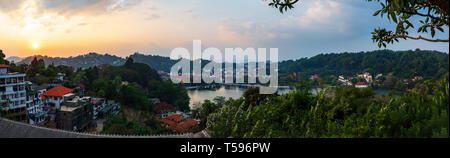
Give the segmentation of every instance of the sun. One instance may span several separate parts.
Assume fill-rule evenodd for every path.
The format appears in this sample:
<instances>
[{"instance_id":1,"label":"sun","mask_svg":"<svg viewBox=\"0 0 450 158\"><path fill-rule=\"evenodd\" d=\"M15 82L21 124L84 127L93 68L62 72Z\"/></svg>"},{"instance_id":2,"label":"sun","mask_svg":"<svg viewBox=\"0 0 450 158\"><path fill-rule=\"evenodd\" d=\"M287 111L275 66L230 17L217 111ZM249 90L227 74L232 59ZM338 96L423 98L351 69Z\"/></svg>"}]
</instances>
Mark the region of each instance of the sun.
<instances>
[{"instance_id":1,"label":"sun","mask_svg":"<svg viewBox=\"0 0 450 158\"><path fill-rule=\"evenodd\" d=\"M39 44L37 43L33 43L32 46L34 50L37 50L39 48Z\"/></svg>"}]
</instances>

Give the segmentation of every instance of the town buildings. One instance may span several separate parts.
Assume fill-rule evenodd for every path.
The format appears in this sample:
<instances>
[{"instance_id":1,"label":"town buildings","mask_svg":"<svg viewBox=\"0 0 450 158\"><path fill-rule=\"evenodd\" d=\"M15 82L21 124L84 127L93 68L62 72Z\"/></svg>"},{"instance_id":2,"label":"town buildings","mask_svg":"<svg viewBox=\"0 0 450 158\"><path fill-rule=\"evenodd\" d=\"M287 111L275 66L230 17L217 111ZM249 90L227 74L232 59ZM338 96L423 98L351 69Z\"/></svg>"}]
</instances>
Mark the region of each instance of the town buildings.
<instances>
[{"instance_id":1,"label":"town buildings","mask_svg":"<svg viewBox=\"0 0 450 158\"><path fill-rule=\"evenodd\" d=\"M370 86L364 82L358 82L356 85L355 83L355 87L358 88L367 88Z\"/></svg>"},{"instance_id":2,"label":"town buildings","mask_svg":"<svg viewBox=\"0 0 450 158\"><path fill-rule=\"evenodd\" d=\"M27 112L27 101L25 85L25 78L26 74L14 73L10 73L9 70L10 66L4 64L0 64L0 115L5 116L12 119L19 120L26 120Z\"/></svg>"},{"instance_id":3,"label":"town buildings","mask_svg":"<svg viewBox=\"0 0 450 158\"><path fill-rule=\"evenodd\" d=\"M93 118L93 105L90 97L85 97L81 98L72 93L64 95L65 99L61 105L60 109L56 112L56 125L58 129L61 129L73 131L78 131L86 129L92 122Z\"/></svg>"},{"instance_id":4,"label":"town buildings","mask_svg":"<svg viewBox=\"0 0 450 158\"><path fill-rule=\"evenodd\" d=\"M50 116L49 121L54 122L56 117L56 113L58 109L59 110L61 106L61 103L63 103L66 97L70 97L72 95L68 94L71 93L73 90L63 86L57 86L51 89L50 89L42 94L42 98L44 101L44 110L48 112L49 118Z\"/></svg>"},{"instance_id":5,"label":"town buildings","mask_svg":"<svg viewBox=\"0 0 450 158\"><path fill-rule=\"evenodd\" d=\"M46 90L47 89L41 86L33 86L32 82L26 81L26 85L27 101L26 100L27 108L27 117L29 124L34 125L39 125L46 121L47 113L43 108L43 101L41 96Z\"/></svg>"},{"instance_id":6,"label":"town buildings","mask_svg":"<svg viewBox=\"0 0 450 158\"><path fill-rule=\"evenodd\" d=\"M358 77L359 78L365 79L368 84L369 82L369 84L373 82L372 75L371 74L366 72L367 73L359 74Z\"/></svg>"},{"instance_id":7,"label":"town buildings","mask_svg":"<svg viewBox=\"0 0 450 158\"><path fill-rule=\"evenodd\" d=\"M164 118L159 119L159 121L165 124L169 127L175 131L179 133L189 132L190 130L194 128L198 125L198 121L191 119L189 115L181 114L173 114L169 116Z\"/></svg>"}]
</instances>

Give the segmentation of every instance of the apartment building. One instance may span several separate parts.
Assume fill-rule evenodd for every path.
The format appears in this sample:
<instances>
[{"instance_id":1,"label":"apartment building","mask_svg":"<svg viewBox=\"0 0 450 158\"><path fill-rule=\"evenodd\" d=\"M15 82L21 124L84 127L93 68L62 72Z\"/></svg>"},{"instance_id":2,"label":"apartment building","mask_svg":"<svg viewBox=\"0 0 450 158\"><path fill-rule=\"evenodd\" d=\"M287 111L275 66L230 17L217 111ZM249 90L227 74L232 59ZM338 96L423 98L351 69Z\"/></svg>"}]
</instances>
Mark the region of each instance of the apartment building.
<instances>
[{"instance_id":1,"label":"apartment building","mask_svg":"<svg viewBox=\"0 0 450 158\"><path fill-rule=\"evenodd\" d=\"M0 115L8 118L21 121L26 120L27 115L26 92L25 86L26 84L25 80L26 74L16 73L9 73L10 66L5 64L0 64Z\"/></svg>"}]
</instances>

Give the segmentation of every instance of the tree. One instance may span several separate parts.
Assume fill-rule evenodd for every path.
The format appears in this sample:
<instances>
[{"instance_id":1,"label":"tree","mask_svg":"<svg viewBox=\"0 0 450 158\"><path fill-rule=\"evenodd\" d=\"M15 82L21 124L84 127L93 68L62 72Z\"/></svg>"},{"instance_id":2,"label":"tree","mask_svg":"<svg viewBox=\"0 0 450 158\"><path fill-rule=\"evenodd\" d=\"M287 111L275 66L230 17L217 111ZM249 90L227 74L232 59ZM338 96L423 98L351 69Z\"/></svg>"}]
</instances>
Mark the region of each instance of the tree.
<instances>
[{"instance_id":1,"label":"tree","mask_svg":"<svg viewBox=\"0 0 450 158\"><path fill-rule=\"evenodd\" d=\"M0 49L0 64L5 64L9 65L9 61L5 60L4 58L6 57L4 53L3 54L3 50Z\"/></svg>"},{"instance_id":2,"label":"tree","mask_svg":"<svg viewBox=\"0 0 450 158\"><path fill-rule=\"evenodd\" d=\"M449 42L449 39L438 39L434 38L436 31L444 32L443 26L444 27L448 28L449 24L449 0L406 0L402 1L394 0L367 0L380 2L382 8L374 13L374 16L380 15L382 18L384 14L391 20L397 24L395 31L389 31L384 28L376 28L372 34L372 40L378 43L378 47L386 47L387 44L392 44L400 39L424 40L430 42ZM297 0L271 0L273 1L268 5L277 8L282 13L295 7L293 5L301 1ZM408 30L415 27L409 20L416 16L422 18L422 20L420 20L421 26L417 28L417 33L430 33L432 38L428 38L420 36L416 37L410 36Z\"/></svg>"}]
</instances>

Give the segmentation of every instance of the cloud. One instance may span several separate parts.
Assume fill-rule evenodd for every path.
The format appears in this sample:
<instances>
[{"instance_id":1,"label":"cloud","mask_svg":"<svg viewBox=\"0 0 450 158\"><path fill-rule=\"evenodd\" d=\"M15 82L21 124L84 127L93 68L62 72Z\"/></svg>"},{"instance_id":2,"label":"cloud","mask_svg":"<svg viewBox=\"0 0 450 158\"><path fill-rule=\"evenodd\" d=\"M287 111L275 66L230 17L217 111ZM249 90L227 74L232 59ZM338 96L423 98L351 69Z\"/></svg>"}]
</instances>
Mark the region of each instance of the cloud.
<instances>
[{"instance_id":1,"label":"cloud","mask_svg":"<svg viewBox=\"0 0 450 158\"><path fill-rule=\"evenodd\" d=\"M16 0L0 0L0 13L6 14L13 22L16 26L13 27L20 30L27 30L31 32L36 31L46 31L53 32L57 27L57 25L62 26L74 23L73 26L76 26L80 24L87 24L83 21L83 17L96 17L100 15L121 11L136 5L143 1L141 0L26 0L22 1Z\"/></svg>"},{"instance_id":2,"label":"cloud","mask_svg":"<svg viewBox=\"0 0 450 158\"><path fill-rule=\"evenodd\" d=\"M0 12L9 12L13 10L15 10L20 7L21 1L17 0L0 0Z\"/></svg>"},{"instance_id":3,"label":"cloud","mask_svg":"<svg viewBox=\"0 0 450 158\"><path fill-rule=\"evenodd\" d=\"M288 16L288 17L281 20L281 24L285 26L293 27L297 27L298 29L309 30L324 30L343 33L348 31L348 22L346 16L348 15L343 11L349 8L343 1L327 0L318 0L316 1L308 1L308 3L304 3L302 7L307 9L305 10L294 10L298 12L296 12L292 15ZM345 12L349 12L348 10Z\"/></svg>"},{"instance_id":4,"label":"cloud","mask_svg":"<svg viewBox=\"0 0 450 158\"><path fill-rule=\"evenodd\" d=\"M245 21L233 19L224 19L219 23L218 28L218 34L220 39L227 42L231 44L235 44L251 46L257 46L266 41L276 40L282 38L284 39L292 37L288 34L277 30L277 24L269 24L259 23L251 21Z\"/></svg>"}]
</instances>

